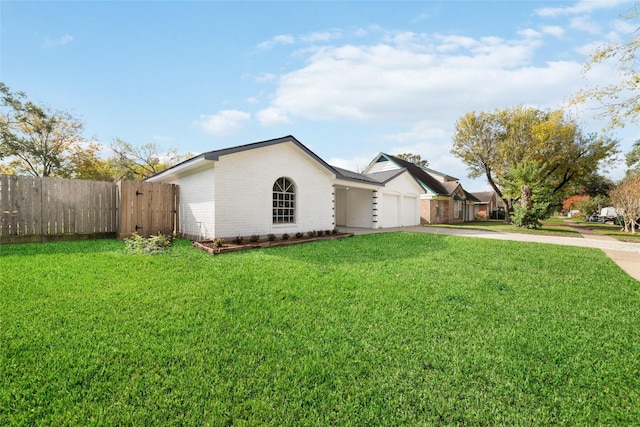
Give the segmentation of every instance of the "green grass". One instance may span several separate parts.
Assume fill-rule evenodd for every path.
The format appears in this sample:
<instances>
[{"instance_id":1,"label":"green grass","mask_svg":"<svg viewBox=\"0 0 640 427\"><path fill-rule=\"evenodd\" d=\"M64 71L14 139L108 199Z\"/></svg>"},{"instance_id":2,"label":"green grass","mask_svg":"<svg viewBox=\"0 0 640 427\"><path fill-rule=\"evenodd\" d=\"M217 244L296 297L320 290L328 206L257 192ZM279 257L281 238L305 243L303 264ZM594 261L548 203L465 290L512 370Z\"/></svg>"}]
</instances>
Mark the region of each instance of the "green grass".
<instances>
[{"instance_id":1,"label":"green grass","mask_svg":"<svg viewBox=\"0 0 640 427\"><path fill-rule=\"evenodd\" d=\"M609 236L621 241L630 242L635 242L640 243L640 233L638 230L634 235L630 232L624 232L623 227L619 225L598 223L590 222L582 222L581 225L588 228L593 231Z\"/></svg>"},{"instance_id":2,"label":"green grass","mask_svg":"<svg viewBox=\"0 0 640 427\"><path fill-rule=\"evenodd\" d=\"M125 255L121 241L102 241L0 246L0 425L452 425L571 425L634 424L640 417L640 285L597 250L424 234L386 233L338 240L212 256L178 241L169 253L155 256Z\"/></svg>"},{"instance_id":3,"label":"green grass","mask_svg":"<svg viewBox=\"0 0 640 427\"><path fill-rule=\"evenodd\" d=\"M580 233L573 229L564 220L557 218L550 218L541 222L544 226L540 229L530 229L517 227L512 224L506 224L501 220L473 221L461 223L449 224L437 224L427 225L431 227L458 228L483 230L487 231L516 233L573 237L582 238Z\"/></svg>"}]
</instances>

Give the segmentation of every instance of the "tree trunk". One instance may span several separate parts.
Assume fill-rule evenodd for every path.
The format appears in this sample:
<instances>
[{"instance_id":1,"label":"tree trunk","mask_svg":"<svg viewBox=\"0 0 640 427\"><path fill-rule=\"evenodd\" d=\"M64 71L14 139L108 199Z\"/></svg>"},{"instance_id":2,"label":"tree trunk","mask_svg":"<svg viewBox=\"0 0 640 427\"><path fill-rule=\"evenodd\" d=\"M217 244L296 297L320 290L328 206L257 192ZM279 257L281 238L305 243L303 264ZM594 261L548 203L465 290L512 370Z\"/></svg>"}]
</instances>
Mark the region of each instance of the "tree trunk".
<instances>
[{"instance_id":1,"label":"tree trunk","mask_svg":"<svg viewBox=\"0 0 640 427\"><path fill-rule=\"evenodd\" d=\"M505 205L505 214L504 223L507 224L511 224L512 222L511 217L511 213L513 210L513 203L512 199L508 198L510 199L501 199Z\"/></svg>"},{"instance_id":2,"label":"tree trunk","mask_svg":"<svg viewBox=\"0 0 640 427\"><path fill-rule=\"evenodd\" d=\"M532 193L531 187L529 185L523 184L521 187L521 199L520 201L521 207L528 210L533 208Z\"/></svg>"}]
</instances>

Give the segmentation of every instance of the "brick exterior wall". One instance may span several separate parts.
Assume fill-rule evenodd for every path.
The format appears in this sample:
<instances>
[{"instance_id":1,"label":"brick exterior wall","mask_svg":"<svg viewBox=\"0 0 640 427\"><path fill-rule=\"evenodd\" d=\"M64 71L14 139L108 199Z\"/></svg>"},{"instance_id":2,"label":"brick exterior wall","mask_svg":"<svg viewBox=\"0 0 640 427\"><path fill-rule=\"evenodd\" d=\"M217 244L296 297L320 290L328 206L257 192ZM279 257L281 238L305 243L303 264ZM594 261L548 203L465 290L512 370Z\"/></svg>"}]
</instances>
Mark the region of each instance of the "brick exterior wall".
<instances>
[{"instance_id":1,"label":"brick exterior wall","mask_svg":"<svg viewBox=\"0 0 640 427\"><path fill-rule=\"evenodd\" d=\"M333 175L326 169L293 144L284 143L222 156L216 164L216 177L215 186L216 198L215 221L216 237L229 238L239 235L248 236L255 234L264 235L272 233L278 235L285 233L292 234L314 230L334 229L334 202ZM294 182L296 189L296 222L292 224L273 224L272 211L273 184L279 177L286 177Z\"/></svg>"},{"instance_id":2,"label":"brick exterior wall","mask_svg":"<svg viewBox=\"0 0 640 427\"><path fill-rule=\"evenodd\" d=\"M464 209L463 207L458 218L454 218L454 201L449 199L440 200L430 199L421 199L420 212L421 222L424 223L436 224L459 223L464 222ZM436 207L439 201L439 209ZM460 203L464 203L462 200Z\"/></svg>"},{"instance_id":3,"label":"brick exterior wall","mask_svg":"<svg viewBox=\"0 0 640 427\"><path fill-rule=\"evenodd\" d=\"M211 239L215 237L215 194L214 185L215 179L213 166L213 162L210 162L205 169L187 176L185 176L170 182L179 185L179 206L178 204L180 226L179 228L182 235L186 238L199 241Z\"/></svg>"}]
</instances>

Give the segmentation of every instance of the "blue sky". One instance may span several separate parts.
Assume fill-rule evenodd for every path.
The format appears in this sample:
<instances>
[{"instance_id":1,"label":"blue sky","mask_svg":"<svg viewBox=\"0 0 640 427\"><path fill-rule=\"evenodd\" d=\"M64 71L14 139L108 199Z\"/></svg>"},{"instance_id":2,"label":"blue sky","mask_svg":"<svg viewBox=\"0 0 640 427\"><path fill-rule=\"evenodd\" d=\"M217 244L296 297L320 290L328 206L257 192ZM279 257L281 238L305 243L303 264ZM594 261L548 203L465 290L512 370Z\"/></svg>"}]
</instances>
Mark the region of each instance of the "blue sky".
<instances>
[{"instance_id":1,"label":"blue sky","mask_svg":"<svg viewBox=\"0 0 640 427\"><path fill-rule=\"evenodd\" d=\"M558 108L582 86L608 82L616 73L606 64L584 78L583 65L589 53L600 44L624 36L632 29L620 17L635 4L628 0L559 1L248 1L0 1L0 79L13 90L26 92L29 99L72 114L85 122L85 135L107 144L117 137L138 146L149 142L193 154L292 134L330 164L360 171L378 153L414 152L428 160L431 168L459 177L468 191L487 189L484 179L469 180L465 166L449 152L455 121L469 111L487 111L524 104L540 108ZM638 134L634 125L614 132L623 152L629 151ZM578 116L585 131L600 131L604 123L593 121L593 110L586 108ZM623 177L623 163L608 172L614 180Z\"/></svg>"}]
</instances>

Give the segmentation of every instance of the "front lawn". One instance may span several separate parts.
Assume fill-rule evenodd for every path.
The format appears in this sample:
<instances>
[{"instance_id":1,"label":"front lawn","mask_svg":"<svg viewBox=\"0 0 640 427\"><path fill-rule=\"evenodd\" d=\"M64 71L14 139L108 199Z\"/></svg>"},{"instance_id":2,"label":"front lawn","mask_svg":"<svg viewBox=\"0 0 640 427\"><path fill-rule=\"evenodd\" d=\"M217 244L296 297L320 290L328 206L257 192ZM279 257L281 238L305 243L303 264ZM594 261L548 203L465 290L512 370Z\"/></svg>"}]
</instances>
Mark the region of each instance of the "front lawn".
<instances>
[{"instance_id":1,"label":"front lawn","mask_svg":"<svg viewBox=\"0 0 640 427\"><path fill-rule=\"evenodd\" d=\"M455 228L472 229L499 232L521 233L528 234L546 235L582 238L581 234L577 231L571 228L570 225L563 220L558 218L550 218L542 221L543 225L541 229L529 229L515 226L514 224L505 224L503 220L495 220L473 221L450 224L437 224L425 225L431 227Z\"/></svg>"},{"instance_id":2,"label":"front lawn","mask_svg":"<svg viewBox=\"0 0 640 427\"><path fill-rule=\"evenodd\" d=\"M590 222L582 222L581 225L595 232L609 236L621 241L631 242L635 242L640 243L640 231L638 231L634 234L630 232L624 232L623 226L613 224L609 224Z\"/></svg>"},{"instance_id":3,"label":"front lawn","mask_svg":"<svg viewBox=\"0 0 640 427\"><path fill-rule=\"evenodd\" d=\"M634 424L640 417L640 286L598 250L414 233L385 233L332 241L211 256L179 240L167 255L125 255L121 241L102 241L0 246L0 425L426 425L571 425Z\"/></svg>"}]
</instances>

